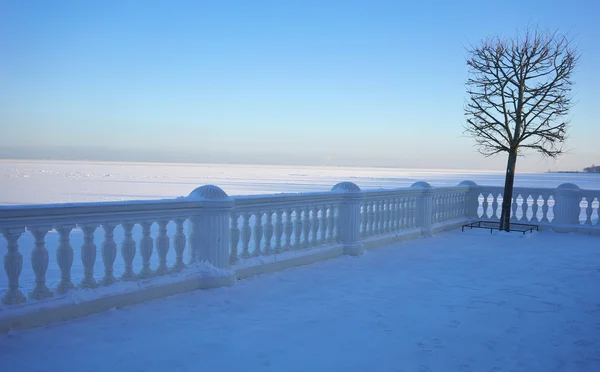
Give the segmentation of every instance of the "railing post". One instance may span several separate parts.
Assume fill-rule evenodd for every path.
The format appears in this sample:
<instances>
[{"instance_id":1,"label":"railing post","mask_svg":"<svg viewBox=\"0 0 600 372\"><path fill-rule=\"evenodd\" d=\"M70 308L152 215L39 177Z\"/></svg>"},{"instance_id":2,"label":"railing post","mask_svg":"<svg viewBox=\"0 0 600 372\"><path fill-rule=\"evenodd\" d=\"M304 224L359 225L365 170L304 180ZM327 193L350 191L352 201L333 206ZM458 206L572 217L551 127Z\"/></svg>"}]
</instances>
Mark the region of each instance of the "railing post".
<instances>
[{"instance_id":1,"label":"railing post","mask_svg":"<svg viewBox=\"0 0 600 372\"><path fill-rule=\"evenodd\" d=\"M4 257L4 268L8 281L8 288L3 297L2 298L2 303L9 305L19 304L27 300L19 288L19 277L21 273L23 264L23 257L19 251L18 240L24 231L23 227L18 229L2 229L1 233L2 233L6 240L8 249Z\"/></svg>"},{"instance_id":2,"label":"railing post","mask_svg":"<svg viewBox=\"0 0 600 372\"><path fill-rule=\"evenodd\" d=\"M358 186L351 182L341 182L334 186L331 191L338 193L343 193L344 197L339 206L339 217L337 227L338 235L343 246L344 254L347 255L357 256L362 254L364 250L363 245L359 242L361 218L360 211L360 205L363 198L363 194Z\"/></svg>"},{"instance_id":3,"label":"railing post","mask_svg":"<svg viewBox=\"0 0 600 372\"><path fill-rule=\"evenodd\" d=\"M573 226L579 226L580 203L581 199L580 194L580 189L577 185L570 183L563 183L557 187L555 197L555 204L553 209L554 213L554 218L551 225L553 230L557 232L566 232L573 231Z\"/></svg>"},{"instance_id":4,"label":"railing post","mask_svg":"<svg viewBox=\"0 0 600 372\"><path fill-rule=\"evenodd\" d=\"M218 268L228 268L230 263L230 244L229 240L230 214L233 207L233 200L219 187L212 185L205 185L194 190L187 198L191 200L198 201L200 207L195 215L190 218L190 223L193 224L190 239L190 249L195 252L195 257L198 262L207 261L214 266Z\"/></svg>"},{"instance_id":5,"label":"railing post","mask_svg":"<svg viewBox=\"0 0 600 372\"><path fill-rule=\"evenodd\" d=\"M478 197L479 197L479 193L477 189L477 184L472 181L466 180L459 183L459 186L468 187L469 189L466 195L464 203L464 217L471 219L477 219L478 217L477 211L479 206L479 202Z\"/></svg>"},{"instance_id":6,"label":"railing post","mask_svg":"<svg viewBox=\"0 0 600 372\"><path fill-rule=\"evenodd\" d=\"M426 182L420 181L422 182L417 182L412 185L411 184L411 188L417 188L422 190L422 194L418 197L416 209L417 209L416 218L417 225L421 230L422 235L427 236L432 236L432 229L431 231L432 224L433 202L433 193L432 186Z\"/></svg>"}]
</instances>

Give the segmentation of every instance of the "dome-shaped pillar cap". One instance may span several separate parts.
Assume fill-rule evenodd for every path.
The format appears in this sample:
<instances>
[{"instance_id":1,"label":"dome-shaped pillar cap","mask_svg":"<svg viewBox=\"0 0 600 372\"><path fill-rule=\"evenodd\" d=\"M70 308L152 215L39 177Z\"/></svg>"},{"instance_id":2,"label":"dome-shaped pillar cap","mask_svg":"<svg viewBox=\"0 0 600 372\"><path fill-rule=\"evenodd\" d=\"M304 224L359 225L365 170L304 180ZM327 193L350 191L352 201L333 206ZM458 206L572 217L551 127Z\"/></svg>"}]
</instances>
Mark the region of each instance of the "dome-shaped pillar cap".
<instances>
[{"instance_id":1,"label":"dome-shaped pillar cap","mask_svg":"<svg viewBox=\"0 0 600 372\"><path fill-rule=\"evenodd\" d=\"M198 200L215 201L223 201L230 200L230 197L220 187L213 185L206 185L199 187L194 190L189 194L188 199Z\"/></svg>"},{"instance_id":2,"label":"dome-shaped pillar cap","mask_svg":"<svg viewBox=\"0 0 600 372\"><path fill-rule=\"evenodd\" d=\"M459 186L477 186L477 185L474 181L466 180L461 182L460 181Z\"/></svg>"},{"instance_id":3,"label":"dome-shaped pillar cap","mask_svg":"<svg viewBox=\"0 0 600 372\"><path fill-rule=\"evenodd\" d=\"M335 185L331 190L332 192L347 193L360 193L361 191L360 187L352 182L344 181L346 182L341 182Z\"/></svg>"},{"instance_id":4,"label":"dome-shaped pillar cap","mask_svg":"<svg viewBox=\"0 0 600 372\"><path fill-rule=\"evenodd\" d=\"M424 181L418 181L420 182L416 182L410 186L412 187L410 188L416 188L431 189L432 187L430 184Z\"/></svg>"},{"instance_id":5,"label":"dome-shaped pillar cap","mask_svg":"<svg viewBox=\"0 0 600 372\"><path fill-rule=\"evenodd\" d=\"M570 183L563 183L556 188L559 190L580 190L580 189L576 184Z\"/></svg>"}]
</instances>

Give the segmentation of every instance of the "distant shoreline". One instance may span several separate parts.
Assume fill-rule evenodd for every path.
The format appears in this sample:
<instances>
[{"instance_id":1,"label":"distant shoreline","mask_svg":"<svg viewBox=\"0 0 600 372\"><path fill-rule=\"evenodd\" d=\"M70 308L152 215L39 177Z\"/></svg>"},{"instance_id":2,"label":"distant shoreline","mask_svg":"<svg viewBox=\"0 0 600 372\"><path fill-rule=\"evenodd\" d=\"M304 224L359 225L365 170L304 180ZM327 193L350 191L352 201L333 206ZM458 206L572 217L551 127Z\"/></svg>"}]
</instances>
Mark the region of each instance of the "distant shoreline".
<instances>
[{"instance_id":1,"label":"distant shoreline","mask_svg":"<svg viewBox=\"0 0 600 372\"><path fill-rule=\"evenodd\" d=\"M565 173L570 174L574 173L581 174L600 174L600 173L596 172L592 172L576 171L548 171L544 173L551 173L549 174L556 173Z\"/></svg>"}]
</instances>

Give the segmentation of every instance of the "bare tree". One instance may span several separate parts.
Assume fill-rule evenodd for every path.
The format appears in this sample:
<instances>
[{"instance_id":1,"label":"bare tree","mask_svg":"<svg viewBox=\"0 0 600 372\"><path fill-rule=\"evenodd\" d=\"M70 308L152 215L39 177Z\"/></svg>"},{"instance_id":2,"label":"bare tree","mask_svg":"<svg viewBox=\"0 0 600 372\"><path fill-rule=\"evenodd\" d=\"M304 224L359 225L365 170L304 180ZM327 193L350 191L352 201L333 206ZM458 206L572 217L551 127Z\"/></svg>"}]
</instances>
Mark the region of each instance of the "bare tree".
<instances>
[{"instance_id":1,"label":"bare tree","mask_svg":"<svg viewBox=\"0 0 600 372\"><path fill-rule=\"evenodd\" d=\"M571 92L573 70L578 60L578 55L567 37L556 32L527 29L524 34L511 38L491 37L468 49L469 78L466 84L468 96L465 108L466 121L465 132L474 138L480 154L490 156L506 152L508 157L500 223L500 230L510 231L510 218L515 170L517 158L527 149L536 150L546 157L555 158L564 152L563 146L569 121L566 117L572 104Z\"/></svg>"}]
</instances>

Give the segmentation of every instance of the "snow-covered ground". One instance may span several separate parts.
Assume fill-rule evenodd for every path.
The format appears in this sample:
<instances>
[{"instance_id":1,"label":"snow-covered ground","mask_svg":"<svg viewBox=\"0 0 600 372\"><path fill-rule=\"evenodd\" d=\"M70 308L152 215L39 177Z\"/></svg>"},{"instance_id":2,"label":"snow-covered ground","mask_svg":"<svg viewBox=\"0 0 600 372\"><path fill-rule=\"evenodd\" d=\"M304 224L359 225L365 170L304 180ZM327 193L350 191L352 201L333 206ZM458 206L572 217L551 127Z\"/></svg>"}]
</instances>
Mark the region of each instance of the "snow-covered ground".
<instances>
[{"instance_id":1,"label":"snow-covered ground","mask_svg":"<svg viewBox=\"0 0 600 372\"><path fill-rule=\"evenodd\" d=\"M524 235L473 230L443 233L433 238L423 238L370 251L358 258L345 257L241 281L232 287L193 292L36 329L0 336L0 363L3 371L195 371L201 370L236 371L525 371L600 371L600 259L600 237L580 234L559 234L548 231Z\"/></svg>"},{"instance_id":2,"label":"snow-covered ground","mask_svg":"<svg viewBox=\"0 0 600 372\"><path fill-rule=\"evenodd\" d=\"M504 175L502 171L432 170L380 168L282 166L248 165L196 164L109 163L74 161L35 161L0 159L0 205L73 202L107 201L172 198L187 195L198 186L214 184L222 188L230 195L324 191L330 190L332 186L341 181L352 181L364 189L407 187L418 181L426 181L435 186L453 186L465 180L471 180L483 185L504 185ZM586 189L600 189L600 175L595 174L537 173L517 173L515 182L516 186L533 187L555 187L565 182L572 182Z\"/></svg>"}]
</instances>

